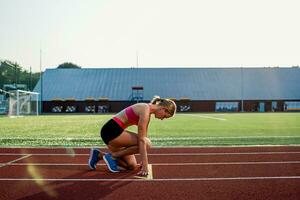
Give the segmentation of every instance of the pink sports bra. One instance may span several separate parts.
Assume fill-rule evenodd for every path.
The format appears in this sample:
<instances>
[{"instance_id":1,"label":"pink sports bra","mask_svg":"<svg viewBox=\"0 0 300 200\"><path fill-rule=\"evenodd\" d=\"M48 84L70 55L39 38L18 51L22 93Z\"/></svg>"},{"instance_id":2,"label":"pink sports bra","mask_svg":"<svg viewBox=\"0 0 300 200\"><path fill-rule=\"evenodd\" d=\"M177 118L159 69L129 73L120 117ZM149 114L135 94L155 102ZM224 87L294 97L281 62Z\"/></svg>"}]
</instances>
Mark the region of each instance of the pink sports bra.
<instances>
[{"instance_id":1,"label":"pink sports bra","mask_svg":"<svg viewBox=\"0 0 300 200\"><path fill-rule=\"evenodd\" d=\"M139 116L134 113L132 106L125 108L125 113L127 117L129 124L128 126L125 126L125 125L119 118L115 117L113 117L113 120L117 122L123 129L126 129L129 125L138 125L139 120Z\"/></svg>"},{"instance_id":2,"label":"pink sports bra","mask_svg":"<svg viewBox=\"0 0 300 200\"><path fill-rule=\"evenodd\" d=\"M129 122L131 123L129 124L138 125L139 117L139 116L134 113L132 106L128 107L125 109L125 112Z\"/></svg>"}]
</instances>

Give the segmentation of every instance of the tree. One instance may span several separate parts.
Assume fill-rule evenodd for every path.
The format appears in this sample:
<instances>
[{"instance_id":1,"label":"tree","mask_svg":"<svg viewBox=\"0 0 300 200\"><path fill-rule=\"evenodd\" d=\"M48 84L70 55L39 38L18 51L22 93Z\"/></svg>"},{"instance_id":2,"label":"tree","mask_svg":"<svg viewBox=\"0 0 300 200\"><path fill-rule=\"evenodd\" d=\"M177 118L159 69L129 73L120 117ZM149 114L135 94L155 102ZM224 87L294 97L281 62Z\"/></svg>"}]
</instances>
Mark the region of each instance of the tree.
<instances>
[{"instance_id":1,"label":"tree","mask_svg":"<svg viewBox=\"0 0 300 200\"><path fill-rule=\"evenodd\" d=\"M64 63L59 65L57 68L63 68L67 69L72 68L81 68L81 67L77 65L70 62L66 62Z\"/></svg>"},{"instance_id":2,"label":"tree","mask_svg":"<svg viewBox=\"0 0 300 200\"><path fill-rule=\"evenodd\" d=\"M14 62L7 60L3 60L5 61L0 61L0 89L4 89L3 86L5 84L26 84L29 90L33 90L34 87L37 83L40 77L40 73L31 73L24 69L18 64Z\"/></svg>"},{"instance_id":3,"label":"tree","mask_svg":"<svg viewBox=\"0 0 300 200\"><path fill-rule=\"evenodd\" d=\"M14 63L8 60L5 60L1 62L0 69L0 86L2 89L3 84L18 84L19 77L21 69L21 67L16 63Z\"/></svg>"}]
</instances>

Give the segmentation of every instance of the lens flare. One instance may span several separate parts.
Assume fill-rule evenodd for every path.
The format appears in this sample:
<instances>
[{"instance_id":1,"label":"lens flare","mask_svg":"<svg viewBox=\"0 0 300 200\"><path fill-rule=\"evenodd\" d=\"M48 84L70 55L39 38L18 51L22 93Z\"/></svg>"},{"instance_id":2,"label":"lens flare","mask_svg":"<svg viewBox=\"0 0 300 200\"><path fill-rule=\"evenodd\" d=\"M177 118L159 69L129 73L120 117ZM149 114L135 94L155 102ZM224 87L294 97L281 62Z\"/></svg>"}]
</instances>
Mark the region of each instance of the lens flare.
<instances>
[{"instance_id":1,"label":"lens flare","mask_svg":"<svg viewBox=\"0 0 300 200\"><path fill-rule=\"evenodd\" d=\"M45 181L44 181L42 176L37 167L29 163L33 161L33 158L31 157L24 161L27 163L27 171L30 176L35 182L45 193L51 197L57 197L57 192L51 188L50 189L49 185L46 185ZM21 150L21 154L31 154L25 151L26 150Z\"/></svg>"},{"instance_id":2,"label":"lens flare","mask_svg":"<svg viewBox=\"0 0 300 200\"><path fill-rule=\"evenodd\" d=\"M75 153L76 154L73 148L66 148L66 151L69 156L74 157L75 157Z\"/></svg>"}]
</instances>

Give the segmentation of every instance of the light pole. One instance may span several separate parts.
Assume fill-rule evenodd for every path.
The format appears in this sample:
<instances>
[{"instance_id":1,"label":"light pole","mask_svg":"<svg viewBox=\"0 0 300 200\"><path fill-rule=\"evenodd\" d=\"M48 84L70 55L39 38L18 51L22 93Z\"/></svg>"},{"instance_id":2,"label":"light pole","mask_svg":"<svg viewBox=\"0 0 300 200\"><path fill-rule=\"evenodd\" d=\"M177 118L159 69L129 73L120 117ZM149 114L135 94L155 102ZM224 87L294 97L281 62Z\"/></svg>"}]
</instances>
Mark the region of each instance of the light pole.
<instances>
[{"instance_id":1,"label":"light pole","mask_svg":"<svg viewBox=\"0 0 300 200\"><path fill-rule=\"evenodd\" d=\"M42 49L40 49L40 79L41 83L40 88L41 99L40 108L40 113L44 112L43 111L43 82L42 67Z\"/></svg>"},{"instance_id":2,"label":"light pole","mask_svg":"<svg viewBox=\"0 0 300 200\"><path fill-rule=\"evenodd\" d=\"M244 99L243 101L244 97L244 78L243 67L241 67L241 112L244 112L244 104L243 106L244 103Z\"/></svg>"}]
</instances>

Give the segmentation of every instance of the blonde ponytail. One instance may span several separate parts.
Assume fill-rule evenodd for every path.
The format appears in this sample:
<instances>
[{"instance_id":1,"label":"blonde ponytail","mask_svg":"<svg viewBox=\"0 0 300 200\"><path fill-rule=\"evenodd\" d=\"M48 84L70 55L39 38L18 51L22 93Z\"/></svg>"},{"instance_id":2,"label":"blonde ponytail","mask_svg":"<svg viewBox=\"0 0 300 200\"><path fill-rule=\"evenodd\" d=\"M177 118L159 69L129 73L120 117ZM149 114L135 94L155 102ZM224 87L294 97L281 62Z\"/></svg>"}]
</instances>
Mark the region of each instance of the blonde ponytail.
<instances>
[{"instance_id":1,"label":"blonde ponytail","mask_svg":"<svg viewBox=\"0 0 300 200\"><path fill-rule=\"evenodd\" d=\"M151 104L158 104L156 103L161 101L161 98L160 97L156 95L156 97L155 95L151 101Z\"/></svg>"},{"instance_id":2,"label":"blonde ponytail","mask_svg":"<svg viewBox=\"0 0 300 200\"><path fill-rule=\"evenodd\" d=\"M154 96L152 100L151 99L151 104L158 104L158 105L166 108L171 115L172 116L174 116L176 112L177 108L176 104L173 100L169 99L160 98L159 96Z\"/></svg>"}]
</instances>

